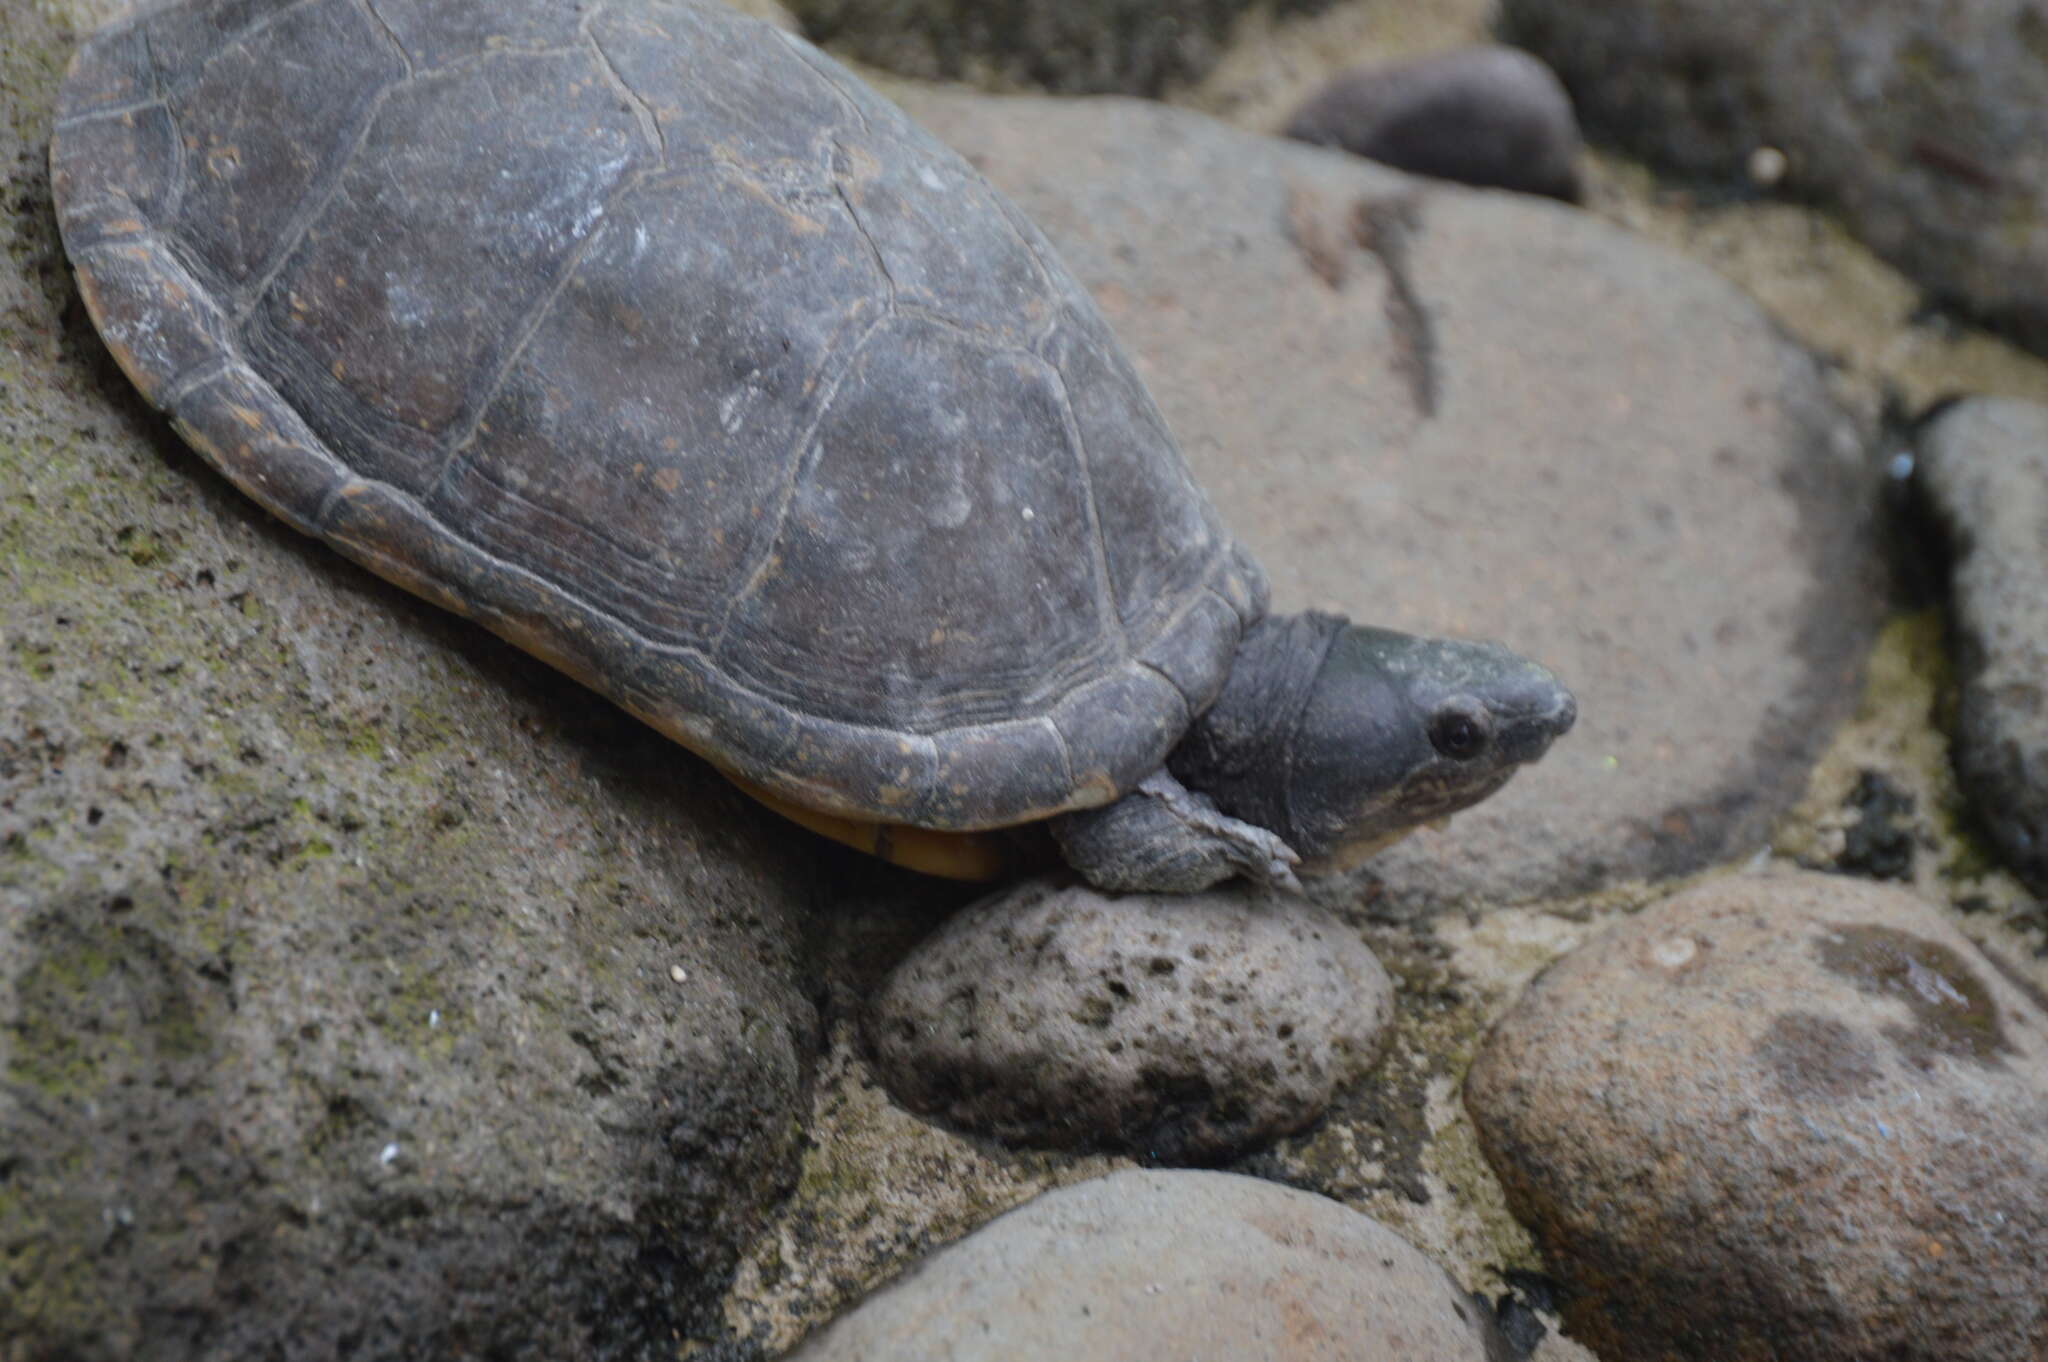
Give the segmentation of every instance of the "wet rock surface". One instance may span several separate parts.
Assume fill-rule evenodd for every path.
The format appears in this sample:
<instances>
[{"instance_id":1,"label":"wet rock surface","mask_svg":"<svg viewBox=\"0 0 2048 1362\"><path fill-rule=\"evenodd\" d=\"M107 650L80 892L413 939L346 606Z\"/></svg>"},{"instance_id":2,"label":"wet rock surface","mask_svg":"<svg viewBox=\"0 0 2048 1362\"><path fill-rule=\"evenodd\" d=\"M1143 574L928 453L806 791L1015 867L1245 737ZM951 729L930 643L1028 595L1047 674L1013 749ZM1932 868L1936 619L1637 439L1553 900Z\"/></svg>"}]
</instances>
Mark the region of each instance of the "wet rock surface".
<instances>
[{"instance_id":1,"label":"wet rock surface","mask_svg":"<svg viewBox=\"0 0 2048 1362\"><path fill-rule=\"evenodd\" d=\"M1044 227L1134 353L1198 477L1271 576L1275 609L1326 608L1406 631L1495 638L1553 668L1579 698L1580 723L1543 761L1442 832L1422 831L1368 862L1356 883L1387 914L1571 892L1624 876L1675 873L1757 848L1847 702L1882 600L1864 430L1832 401L1823 372L1744 298L1704 269L1582 215L1537 201L1429 185L1345 156L1241 133L1192 115L1133 102L973 98L905 90L906 108L966 153Z\"/></svg>"},{"instance_id":2,"label":"wet rock surface","mask_svg":"<svg viewBox=\"0 0 2048 1362\"><path fill-rule=\"evenodd\" d=\"M1122 93L1156 95L1171 81L1197 78L1213 64L1234 20L1253 6L1243 0L962 0L793 0L786 6L799 20L806 36L837 53L910 77L1036 87L1063 93ZM1330 0L1279 0L1272 8L1283 13L1324 8Z\"/></svg>"},{"instance_id":3,"label":"wet rock surface","mask_svg":"<svg viewBox=\"0 0 2048 1362\"><path fill-rule=\"evenodd\" d=\"M2037 351L2048 347L2048 171L2037 150L2048 138L2048 105L2040 97L2048 48L2048 15L2024 0L1886 0L1858 7L1853 26L1829 2L1755 3L1506 0L1505 34L1558 66L1591 132L1683 170L1737 180L1760 145L1784 152L1787 188L1829 202L1861 238L1936 295L2000 322Z\"/></svg>"},{"instance_id":4,"label":"wet rock surface","mask_svg":"<svg viewBox=\"0 0 2048 1362\"><path fill-rule=\"evenodd\" d=\"M1797 874L1722 878L1663 902L1555 964L1497 1026L1466 1082L1466 1104L1515 1214L1531 1226L1567 1290L1566 1327L1605 1357L2032 1359L2048 1347L2048 1299L2040 1290L2048 1223L2048 999L2011 964L1985 954L1918 896L1840 877Z\"/></svg>"},{"instance_id":5,"label":"wet rock surface","mask_svg":"<svg viewBox=\"0 0 2048 1362\"><path fill-rule=\"evenodd\" d=\"M1048 1193L929 1258L792 1353L791 1362L850 1362L854 1359L942 1357L961 1362L1025 1358L1117 1358L1145 1362L1201 1357L1254 1357L1289 1362L1386 1357L1480 1362L1499 1353L1485 1306L1461 1293L1441 1269L1380 1223L1329 1200L1253 1179L1218 1173L1129 1171Z\"/></svg>"},{"instance_id":6,"label":"wet rock surface","mask_svg":"<svg viewBox=\"0 0 2048 1362\"><path fill-rule=\"evenodd\" d=\"M1971 399L1940 411L1920 432L1916 481L1921 500L1941 530L1951 558L1952 627L1962 688L1956 718L1955 759L1959 777L1999 851L2038 894L2048 896L2048 406L2016 400Z\"/></svg>"},{"instance_id":7,"label":"wet rock surface","mask_svg":"<svg viewBox=\"0 0 2048 1362\"><path fill-rule=\"evenodd\" d=\"M1392 984L1356 933L1305 900L1229 890L1198 895L1105 895L1086 886L1035 881L964 908L900 963L873 1003L868 1032L879 1072L897 1100L959 1127L1021 1143L1124 1149L1154 1162L1205 1162L1299 1129L1320 1116L1336 1087L1360 1078L1376 1056L1392 1011Z\"/></svg>"},{"instance_id":8,"label":"wet rock surface","mask_svg":"<svg viewBox=\"0 0 2048 1362\"><path fill-rule=\"evenodd\" d=\"M1553 72L1532 54L1497 45L1482 45L1394 64L1361 66L1342 73L1314 93L1287 119L1284 135L1316 145L1333 147L1410 172L1477 186L1495 187L1567 200L1577 198L1576 162L1582 143L1568 94Z\"/></svg>"},{"instance_id":9,"label":"wet rock surface","mask_svg":"<svg viewBox=\"0 0 2048 1362\"><path fill-rule=\"evenodd\" d=\"M688 1327L793 1171L816 1037L811 1005L799 985L799 926L817 887L786 832L705 767L513 649L396 591L275 523L207 468L136 397L86 323L56 241L44 171L51 102L75 35L42 7L9 1L0 14L0 169L0 771L0 1352L19 1359L623 1355Z\"/></svg>"}]
</instances>

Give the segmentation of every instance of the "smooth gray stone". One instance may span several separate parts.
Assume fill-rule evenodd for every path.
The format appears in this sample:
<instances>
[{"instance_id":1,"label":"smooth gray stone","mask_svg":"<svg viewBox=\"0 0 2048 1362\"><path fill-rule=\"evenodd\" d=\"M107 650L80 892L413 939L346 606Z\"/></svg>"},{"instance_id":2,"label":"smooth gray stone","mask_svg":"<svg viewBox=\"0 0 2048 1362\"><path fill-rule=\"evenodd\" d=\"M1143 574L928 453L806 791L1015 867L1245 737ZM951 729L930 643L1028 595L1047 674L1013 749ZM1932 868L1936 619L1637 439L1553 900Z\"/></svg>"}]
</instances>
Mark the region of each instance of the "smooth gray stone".
<instances>
[{"instance_id":1,"label":"smooth gray stone","mask_svg":"<svg viewBox=\"0 0 2048 1362\"><path fill-rule=\"evenodd\" d=\"M1954 759L1962 785L2000 853L2037 894L2048 895L2048 406L2013 399L1971 398L1939 412L1919 433L1915 485L1941 531L1951 558L1951 621L1962 686L1956 721Z\"/></svg>"},{"instance_id":2,"label":"smooth gray stone","mask_svg":"<svg viewBox=\"0 0 2048 1362\"><path fill-rule=\"evenodd\" d=\"M1487 1308L1460 1291L1443 1270L1389 1229L1339 1203L1260 1180L1222 1173L1128 1171L1046 1193L933 1255L798 1347L788 1362L1017 1362L1021 1359L1070 1359L1074 1362L1184 1362L1191 1357L1263 1362L1484 1362L1500 1355Z\"/></svg>"}]
</instances>

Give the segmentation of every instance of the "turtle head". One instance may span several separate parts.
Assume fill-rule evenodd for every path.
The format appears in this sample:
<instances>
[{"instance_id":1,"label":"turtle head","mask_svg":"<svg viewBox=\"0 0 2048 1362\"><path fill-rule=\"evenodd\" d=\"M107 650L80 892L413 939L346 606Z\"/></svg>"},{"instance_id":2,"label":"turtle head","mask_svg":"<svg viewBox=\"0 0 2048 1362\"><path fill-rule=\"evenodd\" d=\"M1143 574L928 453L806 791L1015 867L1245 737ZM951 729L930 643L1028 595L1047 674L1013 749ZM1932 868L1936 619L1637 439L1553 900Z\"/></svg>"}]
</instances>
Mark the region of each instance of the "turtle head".
<instances>
[{"instance_id":1,"label":"turtle head","mask_svg":"<svg viewBox=\"0 0 2048 1362\"><path fill-rule=\"evenodd\" d=\"M1412 829L1466 808L1500 789L1518 768L1539 758L1576 720L1576 701L1551 672L1497 644L1425 638L1351 624L1340 617L1311 613L1264 620L1247 635L1222 693L1170 760L1183 783L1210 795L1225 813L1279 833L1301 856L1305 873L1343 870Z\"/></svg>"},{"instance_id":2,"label":"turtle head","mask_svg":"<svg viewBox=\"0 0 2048 1362\"><path fill-rule=\"evenodd\" d=\"M1292 840L1310 871L1342 870L1421 824L1444 818L1493 794L1522 766L1540 758L1576 721L1575 699L1549 670L1497 644L1417 637L1349 624L1338 633L1322 662L1293 735L1287 766L1286 804Z\"/></svg>"}]
</instances>

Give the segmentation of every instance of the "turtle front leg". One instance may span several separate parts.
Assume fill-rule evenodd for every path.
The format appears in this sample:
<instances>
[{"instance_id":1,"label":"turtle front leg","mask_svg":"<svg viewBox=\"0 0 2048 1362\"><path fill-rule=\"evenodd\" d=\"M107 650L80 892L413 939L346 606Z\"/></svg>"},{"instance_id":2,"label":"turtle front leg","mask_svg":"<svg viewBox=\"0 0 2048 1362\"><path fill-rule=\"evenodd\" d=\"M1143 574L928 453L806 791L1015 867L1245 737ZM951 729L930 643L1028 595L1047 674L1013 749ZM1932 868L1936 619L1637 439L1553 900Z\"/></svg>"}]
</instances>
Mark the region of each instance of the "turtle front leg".
<instances>
[{"instance_id":1,"label":"turtle front leg","mask_svg":"<svg viewBox=\"0 0 2048 1362\"><path fill-rule=\"evenodd\" d=\"M1056 817L1049 828L1067 861L1098 889L1133 892L1196 892L1236 875L1299 893L1300 887L1292 868L1300 857L1286 842L1269 831L1224 815L1206 795L1189 790L1163 769L1148 777L1122 798L1104 807Z\"/></svg>"}]
</instances>

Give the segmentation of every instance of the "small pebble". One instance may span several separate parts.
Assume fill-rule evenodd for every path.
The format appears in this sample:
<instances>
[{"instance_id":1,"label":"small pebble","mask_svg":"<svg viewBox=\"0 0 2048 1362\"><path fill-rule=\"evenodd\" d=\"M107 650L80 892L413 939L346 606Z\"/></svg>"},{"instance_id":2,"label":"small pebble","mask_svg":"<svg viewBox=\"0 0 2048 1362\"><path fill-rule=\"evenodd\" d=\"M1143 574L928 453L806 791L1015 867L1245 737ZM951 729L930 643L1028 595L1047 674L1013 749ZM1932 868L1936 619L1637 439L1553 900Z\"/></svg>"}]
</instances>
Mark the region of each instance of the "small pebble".
<instances>
[{"instance_id":1,"label":"small pebble","mask_svg":"<svg viewBox=\"0 0 2048 1362\"><path fill-rule=\"evenodd\" d=\"M874 1002L868 1030L878 1070L892 1095L907 1106L969 1130L1024 1144L1119 1147L1165 1163L1214 1159L1302 1128L1320 1116L1335 1090L1370 1067L1392 1014L1392 987L1383 969L1354 932L1305 900L1231 888L1198 895L1111 895L1039 879L964 908L900 964Z\"/></svg>"},{"instance_id":2,"label":"small pebble","mask_svg":"<svg viewBox=\"0 0 2048 1362\"><path fill-rule=\"evenodd\" d=\"M1285 124L1285 136L1337 148L1413 173L1573 201L1578 197L1576 162L1582 142L1568 93L1551 69L1529 53L1508 47L1479 45L1392 65L1357 67L1339 74L1303 104Z\"/></svg>"}]
</instances>

